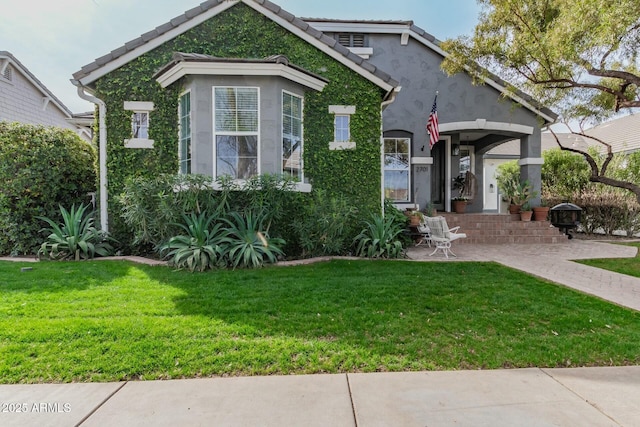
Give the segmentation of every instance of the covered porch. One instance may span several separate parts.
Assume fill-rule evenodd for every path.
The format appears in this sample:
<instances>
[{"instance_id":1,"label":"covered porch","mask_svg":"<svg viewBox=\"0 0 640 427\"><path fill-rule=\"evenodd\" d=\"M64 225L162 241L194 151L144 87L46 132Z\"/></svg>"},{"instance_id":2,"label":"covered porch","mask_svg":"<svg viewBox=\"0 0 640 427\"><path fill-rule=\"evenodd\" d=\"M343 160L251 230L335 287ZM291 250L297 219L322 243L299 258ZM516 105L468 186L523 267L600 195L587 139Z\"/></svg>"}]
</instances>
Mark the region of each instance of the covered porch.
<instances>
[{"instance_id":1,"label":"covered porch","mask_svg":"<svg viewBox=\"0 0 640 427\"><path fill-rule=\"evenodd\" d=\"M495 180L495 170L485 168L484 156L489 150L509 141L520 140L520 156L521 180L530 182L538 195L532 201L532 205L538 205L540 201L541 177L541 133L539 128L520 124L490 121L483 119L472 121L446 123L440 124L440 141L431 149L432 165L428 174L420 176L420 171L415 171L414 190L417 204L421 207L432 206L442 212L452 212L452 199L459 197L459 190L455 188L454 179L459 176L469 176L472 182L466 182L467 188L464 195L469 198L466 213L502 213L500 195Z\"/></svg>"}]
</instances>

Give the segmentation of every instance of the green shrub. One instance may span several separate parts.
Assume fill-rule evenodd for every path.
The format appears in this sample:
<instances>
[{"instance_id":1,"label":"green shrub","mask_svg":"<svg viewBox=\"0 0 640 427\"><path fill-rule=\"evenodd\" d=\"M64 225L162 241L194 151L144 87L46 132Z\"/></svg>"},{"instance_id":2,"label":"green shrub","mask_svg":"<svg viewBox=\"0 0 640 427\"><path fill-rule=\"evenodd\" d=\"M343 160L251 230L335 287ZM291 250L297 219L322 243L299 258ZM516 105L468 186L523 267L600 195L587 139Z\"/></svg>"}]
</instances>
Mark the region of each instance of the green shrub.
<instances>
[{"instance_id":1,"label":"green shrub","mask_svg":"<svg viewBox=\"0 0 640 427\"><path fill-rule=\"evenodd\" d=\"M68 260L93 259L96 255L107 256L111 254L113 249L106 234L95 228L93 214L87 211L88 206L77 206L73 205L69 211L60 205L60 212L62 216L62 223L58 224L48 217L37 217L48 223L51 228L46 230L50 233L38 252L38 257L54 260Z\"/></svg>"},{"instance_id":2,"label":"green shrub","mask_svg":"<svg viewBox=\"0 0 640 427\"><path fill-rule=\"evenodd\" d=\"M8 254L15 255L36 253L42 239L40 234L41 224L37 216L53 217L57 214L59 205L68 206L87 203L89 199L88 193L96 190L96 154L94 148L71 130L6 122L0 121L0 231L0 254Z\"/></svg>"},{"instance_id":3,"label":"green shrub","mask_svg":"<svg viewBox=\"0 0 640 427\"><path fill-rule=\"evenodd\" d=\"M224 207L213 189L214 181L209 177L201 175L172 175L165 174L153 178L137 177L129 178L126 182L124 192L116 199L121 209L121 215L130 230L131 236L128 243L143 252L166 242L170 237L178 235L182 230L178 225L182 220L184 215L191 212L200 213L204 211L224 215Z\"/></svg>"},{"instance_id":4,"label":"green shrub","mask_svg":"<svg viewBox=\"0 0 640 427\"><path fill-rule=\"evenodd\" d=\"M298 237L302 251L300 255L304 257L331 255L341 255L347 252L353 239L356 220L357 209L343 196L330 196L326 191L315 191L303 209L303 214L293 225Z\"/></svg>"},{"instance_id":5,"label":"green shrub","mask_svg":"<svg viewBox=\"0 0 640 427\"><path fill-rule=\"evenodd\" d=\"M167 252L164 258L169 258L169 264L180 269L186 268L192 271L203 271L217 267L223 267L225 263L225 250L224 246L226 233L222 228L222 223L215 223L218 219L216 214L210 215L205 212L198 214L193 213L183 216L184 223L176 224L186 233L170 238L168 242L160 246L161 255Z\"/></svg>"},{"instance_id":6,"label":"green shrub","mask_svg":"<svg viewBox=\"0 0 640 427\"><path fill-rule=\"evenodd\" d=\"M292 223L296 217L296 211L300 211L301 201L305 195L293 190L294 181L273 175L263 175L252 178L241 186L225 177L216 180L205 175L175 175L171 174L151 178L137 177L128 179L124 190L117 199L122 216L131 236L128 240L132 252L149 252L169 239L181 233L182 229L176 225L182 221L183 215L193 212L197 214L207 212L221 217L233 212L267 212L264 218L266 230L271 236L283 238L293 237Z\"/></svg>"},{"instance_id":7,"label":"green shrub","mask_svg":"<svg viewBox=\"0 0 640 427\"><path fill-rule=\"evenodd\" d=\"M579 206L582 210L580 225L580 230L587 234L610 234L624 232L628 237L640 232L640 207L634 197L624 190L604 186L600 184L591 184L587 190L570 198L549 198L549 206L568 201Z\"/></svg>"},{"instance_id":8,"label":"green shrub","mask_svg":"<svg viewBox=\"0 0 640 427\"><path fill-rule=\"evenodd\" d=\"M386 218L378 214L371 214L371 221L367 222L365 227L357 237L353 240L356 247L356 255L371 258L399 258L405 255L404 249L400 237L404 231L404 226L393 219L392 217Z\"/></svg>"},{"instance_id":9,"label":"green shrub","mask_svg":"<svg viewBox=\"0 0 640 427\"><path fill-rule=\"evenodd\" d=\"M544 161L541 172L543 198L550 197L567 200L587 189L589 182L590 171L589 166L582 155L558 149L546 150L543 154Z\"/></svg>"}]
</instances>

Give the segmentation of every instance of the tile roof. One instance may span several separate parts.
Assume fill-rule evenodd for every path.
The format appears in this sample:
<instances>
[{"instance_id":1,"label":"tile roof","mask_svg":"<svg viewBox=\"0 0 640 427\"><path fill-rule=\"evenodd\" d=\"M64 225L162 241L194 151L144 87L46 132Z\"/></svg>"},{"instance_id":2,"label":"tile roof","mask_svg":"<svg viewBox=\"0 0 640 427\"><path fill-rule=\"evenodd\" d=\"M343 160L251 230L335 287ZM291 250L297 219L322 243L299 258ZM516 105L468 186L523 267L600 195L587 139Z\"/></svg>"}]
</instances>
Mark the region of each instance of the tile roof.
<instances>
[{"instance_id":1,"label":"tile roof","mask_svg":"<svg viewBox=\"0 0 640 427\"><path fill-rule=\"evenodd\" d=\"M191 53L175 52L172 57L172 61L161 68L153 77L156 78L164 73L179 62L200 62L235 63L252 63L257 64L261 63L274 64L282 64L308 75L325 82L329 82L329 80L323 77L290 63L288 58L284 55L274 55L264 59L229 58L221 58L205 54L195 53Z\"/></svg>"},{"instance_id":2,"label":"tile roof","mask_svg":"<svg viewBox=\"0 0 640 427\"><path fill-rule=\"evenodd\" d=\"M80 71L73 74L74 80L79 80L89 76L93 72L129 53L133 52L160 36L185 24L204 13L225 3L230 0L208 0L178 16L166 23L148 32L103 56L98 58L93 62L82 67ZM335 39L327 36L312 27L307 23L284 10L275 4L267 0L236 0L245 3L254 3L252 7L258 5L280 17L319 42L334 50L347 60L353 62L391 87L396 87L400 85L390 75L365 61L359 56L353 53L345 47L337 43ZM185 31L192 27L186 26ZM96 79L87 82L88 85Z\"/></svg>"},{"instance_id":3,"label":"tile roof","mask_svg":"<svg viewBox=\"0 0 640 427\"><path fill-rule=\"evenodd\" d=\"M486 155L488 157L516 157L520 155L520 141L516 139L506 142L488 151ZM587 145L586 139L581 136L569 133L561 133L555 132L561 144L566 147L577 146L578 149L584 149ZM559 148L558 144L553 135L549 132L543 132L541 135L541 151L543 152L547 150Z\"/></svg>"},{"instance_id":4,"label":"tile roof","mask_svg":"<svg viewBox=\"0 0 640 427\"><path fill-rule=\"evenodd\" d=\"M585 134L595 137L611 145L613 153L622 152L630 152L640 150L640 114L632 114L603 123L590 129L585 130ZM592 144L599 144L596 142L589 142Z\"/></svg>"}]
</instances>

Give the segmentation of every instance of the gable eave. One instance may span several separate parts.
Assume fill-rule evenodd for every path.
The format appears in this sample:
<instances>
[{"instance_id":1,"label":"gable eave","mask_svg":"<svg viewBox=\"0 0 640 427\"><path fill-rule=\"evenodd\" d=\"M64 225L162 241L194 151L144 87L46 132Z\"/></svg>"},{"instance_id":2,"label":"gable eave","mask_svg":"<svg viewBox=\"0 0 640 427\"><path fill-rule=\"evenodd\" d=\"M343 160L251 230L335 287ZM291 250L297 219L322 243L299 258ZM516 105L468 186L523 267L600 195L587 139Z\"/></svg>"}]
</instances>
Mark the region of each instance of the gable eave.
<instances>
[{"instance_id":1,"label":"gable eave","mask_svg":"<svg viewBox=\"0 0 640 427\"><path fill-rule=\"evenodd\" d=\"M60 110L67 118L71 118L73 114L60 99L57 98L35 75L31 73L27 67L23 65L20 61L9 52L5 51L0 51L0 59L6 59L8 63L13 65L13 67L39 91L41 92L44 97L48 99L48 101L54 104L58 110Z\"/></svg>"},{"instance_id":2,"label":"gable eave","mask_svg":"<svg viewBox=\"0 0 640 427\"><path fill-rule=\"evenodd\" d=\"M370 81L389 93L397 89L399 85L391 76L368 63L364 63L362 59L337 43L334 39L315 29L302 20L287 12L268 0L209 0L177 17L165 24L127 43L121 47L85 66L79 71L73 74L76 85L90 86L98 79L193 28L239 3L243 3L315 47Z\"/></svg>"}]
</instances>

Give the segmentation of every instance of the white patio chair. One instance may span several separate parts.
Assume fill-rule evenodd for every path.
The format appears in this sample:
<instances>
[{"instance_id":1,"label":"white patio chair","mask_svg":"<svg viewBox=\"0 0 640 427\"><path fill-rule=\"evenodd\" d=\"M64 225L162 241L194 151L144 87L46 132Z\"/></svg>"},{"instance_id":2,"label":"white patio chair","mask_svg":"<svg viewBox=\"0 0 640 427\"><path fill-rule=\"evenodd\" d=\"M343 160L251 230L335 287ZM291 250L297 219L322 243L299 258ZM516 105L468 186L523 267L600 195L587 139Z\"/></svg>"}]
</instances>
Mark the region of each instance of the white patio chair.
<instances>
[{"instance_id":1,"label":"white patio chair","mask_svg":"<svg viewBox=\"0 0 640 427\"><path fill-rule=\"evenodd\" d=\"M445 218L441 216L436 217L425 217L425 221L430 231L430 240L435 246L435 250L429 255L431 256L441 249L444 254L447 259L450 253L453 257L457 256L451 250L451 242L461 238L465 238L467 237L465 233L458 233L459 227L449 228Z\"/></svg>"}]
</instances>

